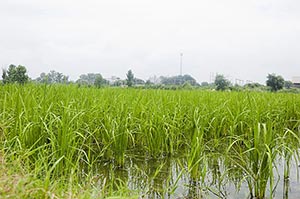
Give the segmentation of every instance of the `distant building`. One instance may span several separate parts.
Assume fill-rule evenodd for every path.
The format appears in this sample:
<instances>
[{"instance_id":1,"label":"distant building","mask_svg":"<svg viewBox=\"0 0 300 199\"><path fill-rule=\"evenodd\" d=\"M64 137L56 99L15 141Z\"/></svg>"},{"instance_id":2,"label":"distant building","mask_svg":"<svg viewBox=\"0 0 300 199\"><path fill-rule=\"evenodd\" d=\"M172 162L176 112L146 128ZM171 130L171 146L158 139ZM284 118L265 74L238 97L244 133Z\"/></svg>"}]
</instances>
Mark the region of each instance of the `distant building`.
<instances>
[{"instance_id":1,"label":"distant building","mask_svg":"<svg viewBox=\"0 0 300 199\"><path fill-rule=\"evenodd\" d=\"M293 77L292 78L292 82L294 87L296 87L300 88L300 76L295 76Z\"/></svg>"}]
</instances>

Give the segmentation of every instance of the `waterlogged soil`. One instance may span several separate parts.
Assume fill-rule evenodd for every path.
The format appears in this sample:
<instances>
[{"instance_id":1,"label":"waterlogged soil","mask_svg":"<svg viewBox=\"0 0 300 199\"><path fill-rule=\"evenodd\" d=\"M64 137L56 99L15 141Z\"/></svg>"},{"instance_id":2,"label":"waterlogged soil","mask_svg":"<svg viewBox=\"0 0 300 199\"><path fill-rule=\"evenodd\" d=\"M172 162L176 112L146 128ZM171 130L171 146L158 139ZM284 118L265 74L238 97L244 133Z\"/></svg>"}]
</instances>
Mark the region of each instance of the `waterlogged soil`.
<instances>
[{"instance_id":1,"label":"waterlogged soil","mask_svg":"<svg viewBox=\"0 0 300 199\"><path fill-rule=\"evenodd\" d=\"M113 162L101 162L95 172L97 173L99 186L111 186L111 188L116 190L123 186L139 194L141 199L157 199L161 198L176 199L186 199L201 198L216 199L220 198L233 199L246 199L251 198L249 192L247 184L243 175L233 177L229 174L235 171L226 172L226 169L221 160L212 161L205 172L199 175L197 179L191 177L187 171L187 164L183 158L171 158L167 157L158 159L149 159L141 157L127 157L125 161L125 165L122 167L115 166ZM288 179L284 180L283 176L284 170L284 161L281 159L276 162L277 169L274 168L275 177L274 182L275 187L274 190L273 198L278 199L299 199L300 197L299 164L294 159L291 163L290 168L290 174ZM270 198L269 184L266 193L266 198Z\"/></svg>"}]
</instances>

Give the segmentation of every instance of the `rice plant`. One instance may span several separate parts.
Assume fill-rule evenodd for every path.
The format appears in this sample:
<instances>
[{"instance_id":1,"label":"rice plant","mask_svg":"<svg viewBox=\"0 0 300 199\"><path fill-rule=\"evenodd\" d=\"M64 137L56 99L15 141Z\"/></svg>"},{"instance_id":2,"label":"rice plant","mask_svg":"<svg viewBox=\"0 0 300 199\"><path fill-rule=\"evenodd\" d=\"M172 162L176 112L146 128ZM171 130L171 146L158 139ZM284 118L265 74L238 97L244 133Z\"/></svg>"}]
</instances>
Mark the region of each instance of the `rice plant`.
<instances>
[{"instance_id":1,"label":"rice plant","mask_svg":"<svg viewBox=\"0 0 300 199\"><path fill-rule=\"evenodd\" d=\"M142 159L145 165L154 160L153 169L143 176L150 179L137 182L145 185L148 191L155 190L159 192L152 197L164 197L168 189L170 193L176 193L175 188L187 178L187 182L197 190L214 190L210 187L218 184L217 189L223 189L222 184L231 180L239 187L243 182L247 184L250 196L258 198L273 197L276 186L275 179L279 176L288 178L290 171L290 162L298 160L300 128L300 97L296 94L263 93L249 92L218 92L194 90L190 91L184 90L173 91L114 88L88 88L71 85L41 85L29 84L24 86L16 85L8 85L0 86L0 146L6 160L11 162L18 161L36 178L44 181L43 188L46 192L52 188L51 184L58 182L61 186L74 183L83 186L96 179L102 190L102 197L108 196L131 185L132 192L138 192L142 195L146 194L141 187L132 185L134 181L131 176L134 169L142 171L144 166L136 163L135 159ZM182 156L179 165L180 171L165 170L167 164L174 169L172 161ZM280 158L285 160L284 174L277 173L277 163ZM163 174L167 184L159 185L156 177ZM108 169L109 177L100 174L99 168ZM119 171L124 171L126 175L116 176ZM222 196L221 191L213 191Z\"/></svg>"}]
</instances>

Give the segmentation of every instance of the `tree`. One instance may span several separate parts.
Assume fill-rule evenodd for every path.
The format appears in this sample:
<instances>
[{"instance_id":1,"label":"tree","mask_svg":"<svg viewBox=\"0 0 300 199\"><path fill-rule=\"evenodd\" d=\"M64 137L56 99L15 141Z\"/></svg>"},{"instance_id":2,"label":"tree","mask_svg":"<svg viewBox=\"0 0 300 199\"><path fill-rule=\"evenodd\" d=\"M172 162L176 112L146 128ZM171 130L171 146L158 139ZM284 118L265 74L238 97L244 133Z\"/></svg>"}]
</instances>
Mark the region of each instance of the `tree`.
<instances>
[{"instance_id":1,"label":"tree","mask_svg":"<svg viewBox=\"0 0 300 199\"><path fill-rule=\"evenodd\" d=\"M2 81L4 84L7 83L8 77L7 76L7 72L4 68L2 71Z\"/></svg>"},{"instance_id":2,"label":"tree","mask_svg":"<svg viewBox=\"0 0 300 199\"><path fill-rule=\"evenodd\" d=\"M58 72L57 72L53 70L51 70L50 73L47 74L48 82L51 83L64 83L68 82L68 78L70 78L62 73Z\"/></svg>"},{"instance_id":3,"label":"tree","mask_svg":"<svg viewBox=\"0 0 300 199\"><path fill-rule=\"evenodd\" d=\"M289 81L285 81L284 83L284 87L288 89L289 89L293 86L293 82Z\"/></svg>"},{"instance_id":4,"label":"tree","mask_svg":"<svg viewBox=\"0 0 300 199\"><path fill-rule=\"evenodd\" d=\"M145 83L146 86L149 86L155 84L148 79Z\"/></svg>"},{"instance_id":5,"label":"tree","mask_svg":"<svg viewBox=\"0 0 300 199\"><path fill-rule=\"evenodd\" d=\"M52 70L47 74L44 73L44 72L40 74L40 77L39 77L35 80L41 83L46 83L50 84L57 83L67 83L69 82L68 78L70 78L62 73L58 72L57 72L53 70Z\"/></svg>"},{"instance_id":6,"label":"tree","mask_svg":"<svg viewBox=\"0 0 300 199\"><path fill-rule=\"evenodd\" d=\"M97 74L95 80L94 81L94 85L99 88L100 87L101 87L106 84L108 84L108 81L103 78L101 74Z\"/></svg>"},{"instance_id":7,"label":"tree","mask_svg":"<svg viewBox=\"0 0 300 199\"><path fill-rule=\"evenodd\" d=\"M189 90L193 89L193 86L189 83L191 82L186 81L185 83L181 85L181 88Z\"/></svg>"},{"instance_id":8,"label":"tree","mask_svg":"<svg viewBox=\"0 0 300 199\"><path fill-rule=\"evenodd\" d=\"M26 75L27 71L26 67L21 65L17 66L11 64L6 72L6 70L3 70L2 78L4 83L17 83L22 84L26 83L29 79L28 75L27 74Z\"/></svg>"},{"instance_id":9,"label":"tree","mask_svg":"<svg viewBox=\"0 0 300 199\"><path fill-rule=\"evenodd\" d=\"M187 74L183 75L183 76L181 75L169 77L165 77L161 76L160 79L161 77L161 83L165 85L181 85L185 83L186 82L193 86L197 86L198 84L196 80L191 76Z\"/></svg>"},{"instance_id":10,"label":"tree","mask_svg":"<svg viewBox=\"0 0 300 199\"><path fill-rule=\"evenodd\" d=\"M204 87L210 86L209 85L209 83L207 82L201 82L201 86Z\"/></svg>"},{"instance_id":11,"label":"tree","mask_svg":"<svg viewBox=\"0 0 300 199\"><path fill-rule=\"evenodd\" d=\"M129 87L133 86L134 82L134 75L132 71L133 70L129 70L126 75L127 76L126 81L127 86Z\"/></svg>"},{"instance_id":12,"label":"tree","mask_svg":"<svg viewBox=\"0 0 300 199\"><path fill-rule=\"evenodd\" d=\"M252 89L262 87L264 86L258 83L248 83L243 86L246 88L250 88Z\"/></svg>"},{"instance_id":13,"label":"tree","mask_svg":"<svg viewBox=\"0 0 300 199\"><path fill-rule=\"evenodd\" d=\"M43 71L37 79L36 77L36 81L42 83L48 83L48 77Z\"/></svg>"},{"instance_id":14,"label":"tree","mask_svg":"<svg viewBox=\"0 0 300 199\"><path fill-rule=\"evenodd\" d=\"M141 85L145 84L145 81L141 79L137 78L134 78L134 84L137 85Z\"/></svg>"},{"instance_id":15,"label":"tree","mask_svg":"<svg viewBox=\"0 0 300 199\"><path fill-rule=\"evenodd\" d=\"M75 82L77 83L85 85L95 85L95 81L97 77L101 76L101 77L103 76L99 73L86 73L88 74L84 74L80 75L79 79Z\"/></svg>"},{"instance_id":16,"label":"tree","mask_svg":"<svg viewBox=\"0 0 300 199\"><path fill-rule=\"evenodd\" d=\"M216 90L222 90L222 91L226 89L230 84L230 82L222 75L218 75L220 74L216 75L215 80L214 82L216 86Z\"/></svg>"},{"instance_id":17,"label":"tree","mask_svg":"<svg viewBox=\"0 0 300 199\"><path fill-rule=\"evenodd\" d=\"M16 74L15 78L17 78L14 80L20 84L25 84L27 82L29 78L27 74L26 75L27 71L25 67L25 66L18 65L20 66L16 67L16 72L15 76Z\"/></svg>"},{"instance_id":18,"label":"tree","mask_svg":"<svg viewBox=\"0 0 300 199\"><path fill-rule=\"evenodd\" d=\"M272 92L275 92L283 88L284 84L284 79L280 76L273 73L274 74L268 74L266 84L270 87Z\"/></svg>"}]
</instances>

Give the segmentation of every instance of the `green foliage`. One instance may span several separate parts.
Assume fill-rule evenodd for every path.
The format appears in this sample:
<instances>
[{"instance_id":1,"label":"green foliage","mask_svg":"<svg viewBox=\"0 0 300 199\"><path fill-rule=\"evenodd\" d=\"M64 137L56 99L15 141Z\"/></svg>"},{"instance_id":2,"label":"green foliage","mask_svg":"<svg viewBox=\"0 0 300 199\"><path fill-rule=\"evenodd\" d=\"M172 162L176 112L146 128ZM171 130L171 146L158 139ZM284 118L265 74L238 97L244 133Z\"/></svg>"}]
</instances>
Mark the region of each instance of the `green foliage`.
<instances>
[{"instance_id":1,"label":"green foliage","mask_svg":"<svg viewBox=\"0 0 300 199\"><path fill-rule=\"evenodd\" d=\"M70 78L62 73L58 72L57 72L53 70L51 70L48 74L42 73L40 75L36 80L37 82L42 83L51 84L60 83L62 83L60 84L65 83L65 84L69 82L68 79Z\"/></svg>"},{"instance_id":2,"label":"green foliage","mask_svg":"<svg viewBox=\"0 0 300 199\"><path fill-rule=\"evenodd\" d=\"M108 84L108 81L104 79L100 73L87 73L89 74L84 74L80 75L79 79L75 82L78 84L83 85L90 85L88 86L94 85L98 87L100 87L106 84Z\"/></svg>"},{"instance_id":3,"label":"green foliage","mask_svg":"<svg viewBox=\"0 0 300 199\"><path fill-rule=\"evenodd\" d=\"M97 88L98 86L98 88L108 84L108 81L103 78L101 74L98 74L95 79L94 84Z\"/></svg>"},{"instance_id":4,"label":"green foliage","mask_svg":"<svg viewBox=\"0 0 300 199\"><path fill-rule=\"evenodd\" d=\"M144 85L145 83L145 81L141 79L137 78L134 78L134 84L137 85Z\"/></svg>"},{"instance_id":5,"label":"green foliage","mask_svg":"<svg viewBox=\"0 0 300 199\"><path fill-rule=\"evenodd\" d=\"M214 82L216 86L216 90L220 90L224 91L225 89L229 87L230 83L223 75L218 75L220 74L216 75L215 80Z\"/></svg>"},{"instance_id":6,"label":"green foliage","mask_svg":"<svg viewBox=\"0 0 300 199\"><path fill-rule=\"evenodd\" d=\"M243 88L244 90L248 91L252 91L259 92L268 91L268 87L267 87L264 85L262 85L258 83L248 83L244 85Z\"/></svg>"},{"instance_id":7,"label":"green foliage","mask_svg":"<svg viewBox=\"0 0 300 199\"><path fill-rule=\"evenodd\" d=\"M3 84L8 83L8 79L6 70L4 69L2 69L2 82L5 83Z\"/></svg>"},{"instance_id":8,"label":"green foliage","mask_svg":"<svg viewBox=\"0 0 300 199\"><path fill-rule=\"evenodd\" d=\"M284 84L285 83L283 78L280 76L273 73L274 74L268 74L266 83L271 89L271 91L275 92L283 88Z\"/></svg>"},{"instance_id":9,"label":"green foliage","mask_svg":"<svg viewBox=\"0 0 300 199\"><path fill-rule=\"evenodd\" d=\"M297 94L285 93L229 92L219 92L192 90L178 90L174 91L112 88L99 89L69 85L52 85L28 84L24 86L7 84L0 89L0 151L4 152L8 161L19 161L23 170L35 179L39 179L37 189L32 188L29 180L22 184L26 191L43 190L37 194L44 194L44 198L51 197L56 189L58 198L67 198L69 193L79 194L80 190L88 190L87 198L107 198L124 189L130 192L137 191L142 198L143 194L152 198L175 192L178 182L191 182L188 186L206 191L213 186L221 186L232 183L239 185L245 183L253 197L260 198L266 197L268 190L272 192L276 175L277 159L284 157L288 166L293 154L299 154L299 137L300 99ZM290 170L286 169L284 175L288 176ZM188 198L200 198L200 196L191 196ZM151 165L151 161L161 163Z\"/></svg>"},{"instance_id":10,"label":"green foliage","mask_svg":"<svg viewBox=\"0 0 300 199\"><path fill-rule=\"evenodd\" d=\"M290 81L284 81L284 87L288 89L290 89L293 85L294 84Z\"/></svg>"},{"instance_id":11,"label":"green foliage","mask_svg":"<svg viewBox=\"0 0 300 199\"><path fill-rule=\"evenodd\" d=\"M132 71L133 70L129 70L126 75L127 79L126 77L126 83L128 87L132 87L134 84L134 75Z\"/></svg>"},{"instance_id":12,"label":"green foliage","mask_svg":"<svg viewBox=\"0 0 300 199\"><path fill-rule=\"evenodd\" d=\"M148 79L145 83L145 86L151 87L149 86L154 85L154 83L153 83L149 80Z\"/></svg>"},{"instance_id":13,"label":"green foliage","mask_svg":"<svg viewBox=\"0 0 300 199\"><path fill-rule=\"evenodd\" d=\"M201 82L201 86L206 87L210 86L209 85L209 83L207 82Z\"/></svg>"},{"instance_id":14,"label":"green foliage","mask_svg":"<svg viewBox=\"0 0 300 199\"><path fill-rule=\"evenodd\" d=\"M244 87L249 88L255 89L256 88L262 87L264 86L258 83L248 83L244 85Z\"/></svg>"},{"instance_id":15,"label":"green foliage","mask_svg":"<svg viewBox=\"0 0 300 199\"><path fill-rule=\"evenodd\" d=\"M186 75L181 76L181 75L170 77L160 77L161 79L161 84L168 85L181 85L185 83L186 82L193 86L197 86L198 84L195 79L191 76L186 74Z\"/></svg>"},{"instance_id":16,"label":"green foliage","mask_svg":"<svg viewBox=\"0 0 300 199\"><path fill-rule=\"evenodd\" d=\"M117 80L113 82L113 86L121 86L126 85L126 80L121 80L119 77Z\"/></svg>"},{"instance_id":17,"label":"green foliage","mask_svg":"<svg viewBox=\"0 0 300 199\"><path fill-rule=\"evenodd\" d=\"M29 79L28 75L26 74L27 72L26 67L21 65L17 66L11 64L6 72L6 70L3 70L2 79L3 79L3 83L14 83L25 84Z\"/></svg>"},{"instance_id":18,"label":"green foliage","mask_svg":"<svg viewBox=\"0 0 300 199\"><path fill-rule=\"evenodd\" d=\"M181 87L184 89L190 90L194 88L193 87L189 82L185 82Z\"/></svg>"}]
</instances>

